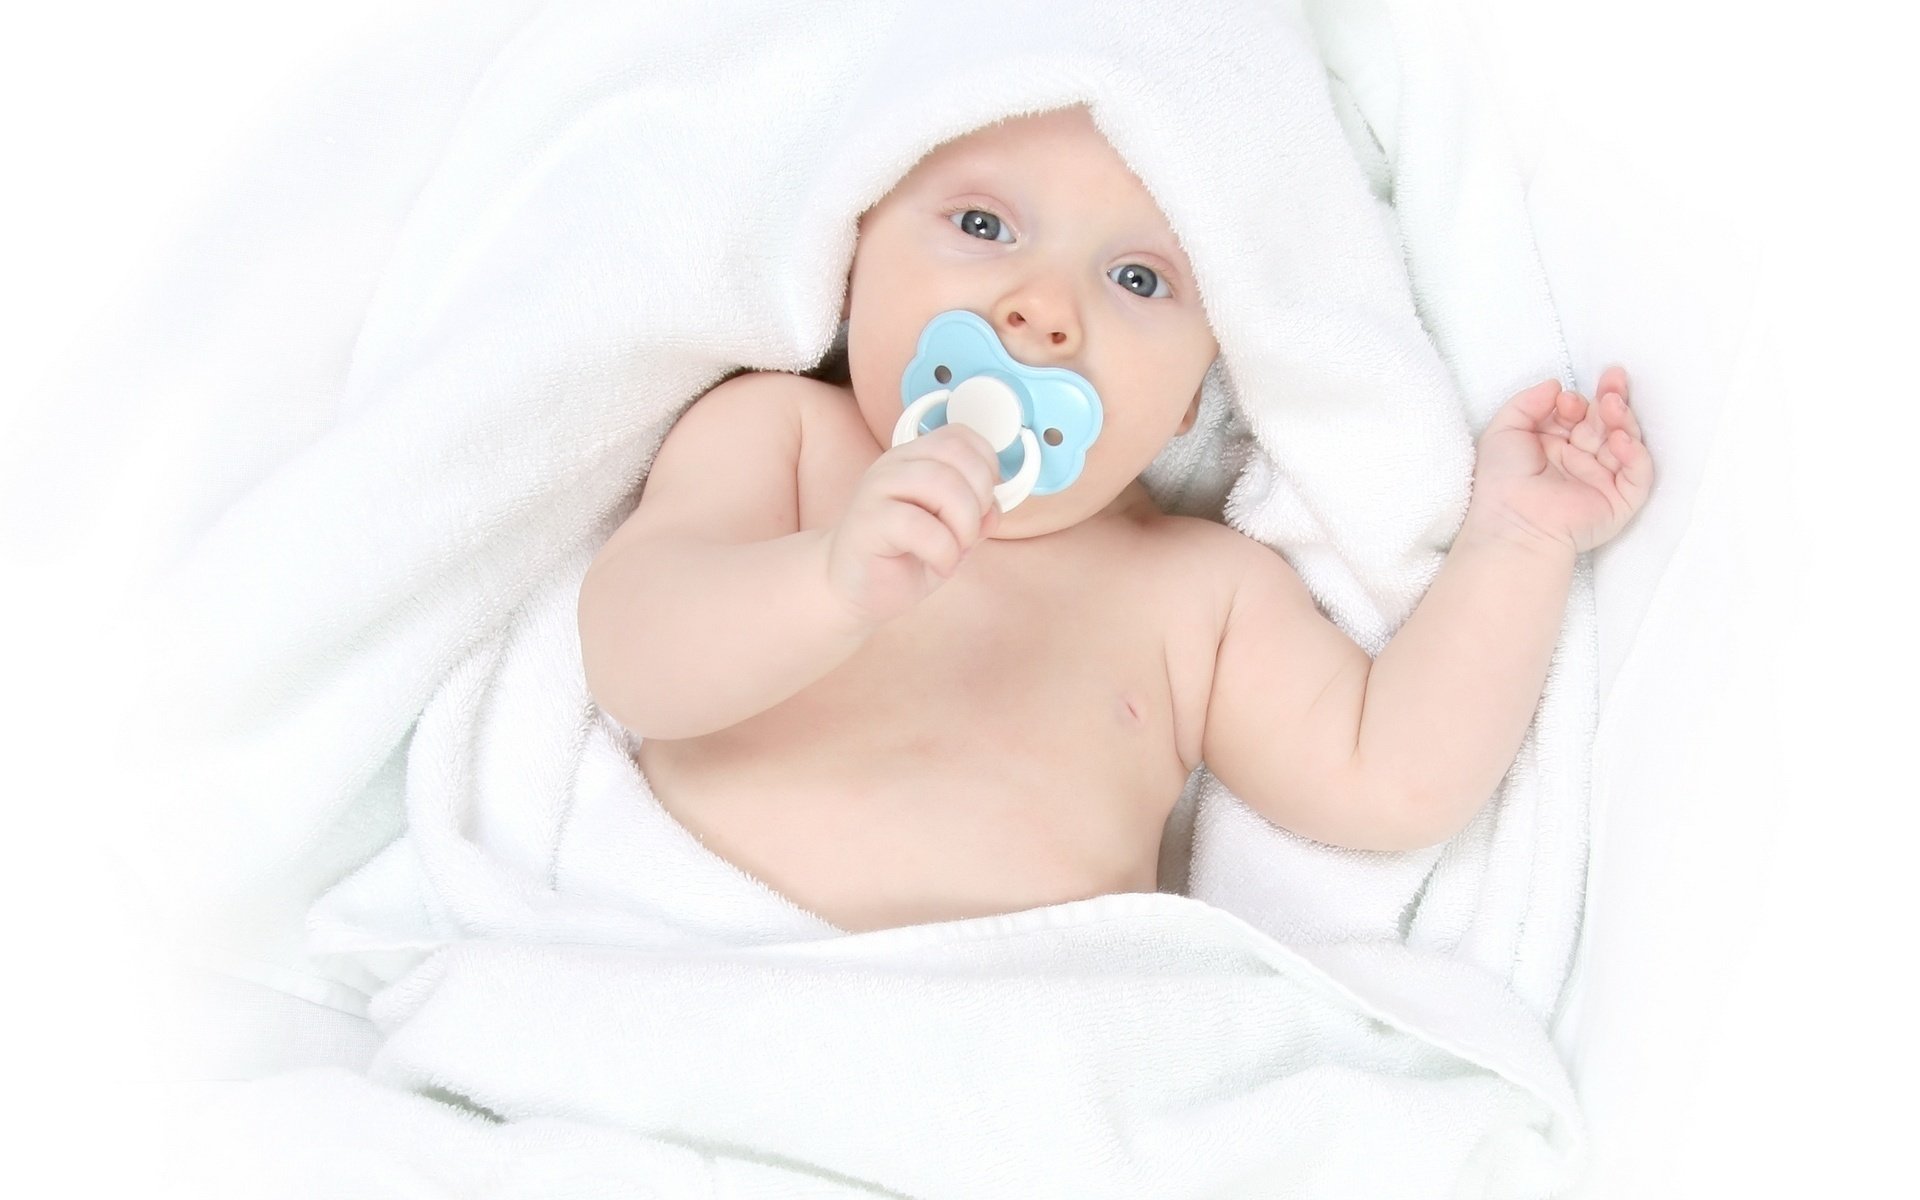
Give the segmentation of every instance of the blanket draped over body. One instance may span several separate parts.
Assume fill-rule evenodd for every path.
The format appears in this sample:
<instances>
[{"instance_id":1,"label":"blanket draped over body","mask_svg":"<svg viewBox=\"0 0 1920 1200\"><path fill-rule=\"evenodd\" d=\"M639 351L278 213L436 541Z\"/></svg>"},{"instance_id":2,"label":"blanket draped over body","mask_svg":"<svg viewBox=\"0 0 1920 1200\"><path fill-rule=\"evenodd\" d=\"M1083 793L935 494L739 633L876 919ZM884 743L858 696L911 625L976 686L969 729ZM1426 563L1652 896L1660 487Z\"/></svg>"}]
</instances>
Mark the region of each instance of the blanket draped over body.
<instances>
[{"instance_id":1,"label":"blanket draped over body","mask_svg":"<svg viewBox=\"0 0 1920 1200\"><path fill-rule=\"evenodd\" d=\"M1163 888L991 917L845 935L704 850L653 802L620 730L593 708L581 668L574 604L587 562L625 516L674 417L733 369L806 371L832 346L859 215L935 145L1001 118L1083 102L1181 237L1221 349L1194 432L1171 443L1145 479L1166 510L1219 519L1286 556L1331 620L1373 655L1419 602L1466 512L1476 434L1509 395L1550 375L1574 383L1501 131L1447 9L1421 3L1067 0L1017 10L889 0L582 1L445 6L391 29L266 138L154 284L145 324L73 385L122 446L156 564L144 616L153 654L117 837L181 950L213 969L370 1017L383 1039L369 1071L303 1069L209 1090L190 1123L242 1193L389 1195L426 1180L453 1194L548 1194L594 1181L636 1196L1549 1196L1583 1168L1586 1134L1550 1036L1581 929L1595 658L1591 569L1582 555L1541 706L1498 795L1447 846L1411 853L1342 852L1274 828L1199 770L1179 806Z\"/></svg>"}]
</instances>

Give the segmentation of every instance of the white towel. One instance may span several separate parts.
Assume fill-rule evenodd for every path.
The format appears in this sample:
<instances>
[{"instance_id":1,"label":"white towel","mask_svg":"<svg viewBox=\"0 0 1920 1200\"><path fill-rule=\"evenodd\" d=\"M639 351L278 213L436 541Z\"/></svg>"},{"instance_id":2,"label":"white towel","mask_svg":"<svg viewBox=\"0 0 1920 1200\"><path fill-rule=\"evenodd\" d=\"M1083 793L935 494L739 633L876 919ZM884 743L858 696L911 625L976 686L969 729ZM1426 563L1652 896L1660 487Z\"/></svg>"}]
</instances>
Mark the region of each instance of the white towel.
<instances>
[{"instance_id":1,"label":"white towel","mask_svg":"<svg viewBox=\"0 0 1920 1200\"><path fill-rule=\"evenodd\" d=\"M605 1171L692 1144L831 1194L1223 1194L1435 1194L1547 1195L1583 1158L1579 1115L1547 1037L1581 916L1594 661L1591 578L1583 559L1536 722L1497 798L1446 850L1394 856L1333 851L1270 827L1202 773L1195 781L1190 895L1121 895L987 919L846 937L701 851L658 813L610 724L590 708L579 663L572 602L590 555L626 513L649 458L683 406L733 367L802 371L830 345L859 214L937 143L1004 116L1083 102L1180 233L1222 350L1195 434L1172 445L1148 477L1169 508L1215 514L1286 555L1334 622L1376 653L1422 595L1465 511L1475 434L1509 394L1550 374L1572 382L1506 153L1445 11L1415 3L1056 3L997 17L951 3L569 3L437 12L369 55L246 179L157 293L191 353L129 356L88 383L126 427L165 430L198 477L163 477L148 511L156 544L182 547L153 592L152 726L134 731L122 848L178 931L228 970L333 1003L365 993L386 1040L369 1081L290 1076L214 1106L209 1121L294 1123L336 1183L357 1167L354 1112L383 1086L461 1096L507 1120L480 1159L563 1162L558 1146L597 1144ZM477 1128L409 1103L408 1169L458 1179ZM294 332L256 345L223 334L248 323Z\"/></svg>"}]
</instances>

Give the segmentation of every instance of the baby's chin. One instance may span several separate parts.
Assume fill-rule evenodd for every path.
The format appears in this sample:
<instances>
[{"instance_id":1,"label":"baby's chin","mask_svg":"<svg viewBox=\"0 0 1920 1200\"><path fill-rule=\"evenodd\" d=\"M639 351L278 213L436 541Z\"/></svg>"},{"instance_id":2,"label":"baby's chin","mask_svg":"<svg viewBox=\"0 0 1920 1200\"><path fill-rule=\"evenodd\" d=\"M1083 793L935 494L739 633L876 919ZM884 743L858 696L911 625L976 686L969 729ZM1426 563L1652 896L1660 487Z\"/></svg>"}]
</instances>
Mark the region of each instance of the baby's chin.
<instances>
[{"instance_id":1,"label":"baby's chin","mask_svg":"<svg viewBox=\"0 0 1920 1200\"><path fill-rule=\"evenodd\" d=\"M1010 511L1002 513L996 526L983 540L1002 542L1020 542L1047 535L1078 524L1082 517L1072 512L1049 511L1044 497L1030 497Z\"/></svg>"},{"instance_id":2,"label":"baby's chin","mask_svg":"<svg viewBox=\"0 0 1920 1200\"><path fill-rule=\"evenodd\" d=\"M1031 496L1011 511L1003 513L999 523L987 537L999 541L1019 541L1032 539L1082 526L1115 516L1139 502L1131 480L1128 485L1097 499L1084 491L1075 496L1073 488L1047 496Z\"/></svg>"}]
</instances>

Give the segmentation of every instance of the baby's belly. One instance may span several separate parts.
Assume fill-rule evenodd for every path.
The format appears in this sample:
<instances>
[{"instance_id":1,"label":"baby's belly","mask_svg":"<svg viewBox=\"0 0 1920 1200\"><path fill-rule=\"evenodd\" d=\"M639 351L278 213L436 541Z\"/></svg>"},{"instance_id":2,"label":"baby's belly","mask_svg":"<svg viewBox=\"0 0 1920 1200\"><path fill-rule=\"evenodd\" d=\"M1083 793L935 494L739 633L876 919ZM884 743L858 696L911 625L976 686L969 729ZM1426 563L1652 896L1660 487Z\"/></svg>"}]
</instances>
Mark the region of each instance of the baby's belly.
<instances>
[{"instance_id":1,"label":"baby's belly","mask_svg":"<svg viewBox=\"0 0 1920 1200\"><path fill-rule=\"evenodd\" d=\"M717 855L838 928L856 931L1004 913L1116 892L1155 890L1160 838L1187 776L1171 746L1170 716L1137 697L1109 692L1102 700L1082 696L1075 720L1026 706L985 719L958 703L949 718L922 710L909 721L884 702L864 706L865 720L829 697L799 698L730 730L694 740L642 742L637 759L662 807Z\"/></svg>"}]
</instances>

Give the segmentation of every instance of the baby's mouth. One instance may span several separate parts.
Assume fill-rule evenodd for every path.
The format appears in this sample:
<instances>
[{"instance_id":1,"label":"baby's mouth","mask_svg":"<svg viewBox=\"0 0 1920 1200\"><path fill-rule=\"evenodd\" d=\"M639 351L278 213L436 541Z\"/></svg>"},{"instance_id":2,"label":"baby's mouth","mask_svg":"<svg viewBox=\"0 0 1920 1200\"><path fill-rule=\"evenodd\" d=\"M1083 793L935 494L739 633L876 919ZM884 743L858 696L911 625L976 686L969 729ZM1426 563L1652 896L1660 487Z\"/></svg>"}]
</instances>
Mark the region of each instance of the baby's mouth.
<instances>
[{"instance_id":1,"label":"baby's mouth","mask_svg":"<svg viewBox=\"0 0 1920 1200\"><path fill-rule=\"evenodd\" d=\"M1003 482L994 488L999 507L1007 512L1030 496L1059 492L1079 477L1087 450L1099 435L1103 417L1098 393L1087 379L1063 367L1034 367L1012 358L988 322L969 310L955 309L935 315L922 330L915 355L901 377L904 410L892 437L896 446L950 421L968 425L986 438L999 455Z\"/></svg>"}]
</instances>

